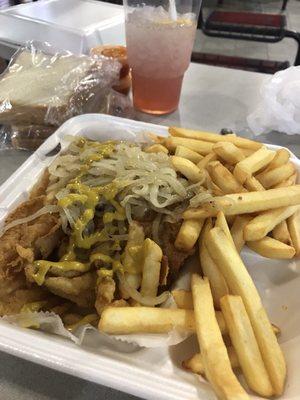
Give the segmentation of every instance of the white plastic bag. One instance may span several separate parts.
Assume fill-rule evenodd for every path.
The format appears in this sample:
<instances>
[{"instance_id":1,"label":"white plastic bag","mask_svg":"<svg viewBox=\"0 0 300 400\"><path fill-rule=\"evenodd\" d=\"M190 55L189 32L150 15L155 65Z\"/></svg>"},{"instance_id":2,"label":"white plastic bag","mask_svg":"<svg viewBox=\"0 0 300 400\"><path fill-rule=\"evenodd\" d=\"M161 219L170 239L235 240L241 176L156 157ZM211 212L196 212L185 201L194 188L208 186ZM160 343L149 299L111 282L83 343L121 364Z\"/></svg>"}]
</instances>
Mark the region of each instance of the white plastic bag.
<instances>
[{"instance_id":1,"label":"white plastic bag","mask_svg":"<svg viewBox=\"0 0 300 400\"><path fill-rule=\"evenodd\" d=\"M291 67L283 71L278 72L264 82L260 90L261 100L256 109L248 116L247 121L250 128L256 136L273 130L285 133L289 135L300 134L300 66L295 67Z\"/></svg>"}]
</instances>

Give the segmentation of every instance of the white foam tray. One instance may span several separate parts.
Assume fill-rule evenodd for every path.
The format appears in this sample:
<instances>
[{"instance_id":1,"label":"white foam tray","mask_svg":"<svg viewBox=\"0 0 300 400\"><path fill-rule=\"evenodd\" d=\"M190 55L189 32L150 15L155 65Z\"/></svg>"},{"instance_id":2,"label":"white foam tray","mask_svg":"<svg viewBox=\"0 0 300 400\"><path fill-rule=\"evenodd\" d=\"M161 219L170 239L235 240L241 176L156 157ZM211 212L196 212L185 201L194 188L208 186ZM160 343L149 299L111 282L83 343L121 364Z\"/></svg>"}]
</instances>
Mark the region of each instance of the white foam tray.
<instances>
[{"instance_id":1,"label":"white foam tray","mask_svg":"<svg viewBox=\"0 0 300 400\"><path fill-rule=\"evenodd\" d=\"M59 50L68 50L76 54L88 54L90 49L95 46L105 44L125 44L124 14L123 7L118 5L92 0L41 0L41 1L19 5L0 10L0 39L8 44L13 43L22 46L28 41L35 40L49 43Z\"/></svg>"},{"instance_id":2,"label":"white foam tray","mask_svg":"<svg viewBox=\"0 0 300 400\"><path fill-rule=\"evenodd\" d=\"M183 371L180 367L182 361L193 354L197 348L193 338L171 348L140 349L125 353L118 351L118 346L106 343L97 348L79 347L65 339L37 331L22 329L0 321L0 350L63 372L151 400L171 400L194 399L209 400L216 399L208 384L200 382L195 375ZM299 364L300 354L300 318L299 314L300 304L300 260L290 262L264 259L250 251L243 251L243 258L260 292L273 323L278 324L282 330L281 340L288 364L288 380L285 393L281 398L285 400L300 400ZM163 136L167 135L167 128L161 126L96 114L91 114L72 118L60 128L0 187L0 225L10 210L26 199L31 188L44 168L52 161L54 157L45 157L60 142L65 148L66 144L63 140L65 135L86 136L93 139L124 138L134 137L135 133L142 131L150 131ZM293 155L292 159L300 172L300 161ZM260 399L256 395L250 399ZM274 150L277 146L268 146Z\"/></svg>"}]
</instances>

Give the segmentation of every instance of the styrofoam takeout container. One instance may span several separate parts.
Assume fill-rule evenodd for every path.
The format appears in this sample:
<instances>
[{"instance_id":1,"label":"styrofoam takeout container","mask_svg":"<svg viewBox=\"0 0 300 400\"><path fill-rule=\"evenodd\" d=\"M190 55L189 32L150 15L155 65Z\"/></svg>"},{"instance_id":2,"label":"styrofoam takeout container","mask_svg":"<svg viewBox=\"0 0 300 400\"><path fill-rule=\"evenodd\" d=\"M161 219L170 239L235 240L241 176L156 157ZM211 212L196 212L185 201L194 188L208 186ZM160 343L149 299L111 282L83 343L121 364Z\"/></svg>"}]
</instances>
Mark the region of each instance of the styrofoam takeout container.
<instances>
[{"instance_id":1,"label":"styrofoam takeout container","mask_svg":"<svg viewBox=\"0 0 300 400\"><path fill-rule=\"evenodd\" d=\"M88 54L91 48L98 45L109 44L125 44L124 15L123 7L118 5L92 0L42 0L34 3L22 4L4 9L0 11L0 39L7 44L11 43L15 45L23 46L27 41L36 40L49 43L59 50L68 50L76 54Z\"/></svg>"},{"instance_id":2,"label":"styrofoam takeout container","mask_svg":"<svg viewBox=\"0 0 300 400\"><path fill-rule=\"evenodd\" d=\"M194 337L175 346L168 348L134 349L130 352L120 352L117 346L112 343L106 343L96 348L78 347L73 343L60 337L33 330L18 328L0 320L0 350L54 369L148 399L174 400L191 399L211 400L216 399L208 384L201 381L193 374L183 371L180 366L182 361L196 352ZM300 260L285 261L265 259L248 250L244 250L242 256L259 290L272 322L279 326L283 332L280 339L288 364L288 379L285 393L281 398L285 400L300 400L299 364L300 356ZM150 131L162 136L167 136L167 128L160 126L103 115L90 114L76 117L68 121L62 126L0 187L0 224L11 210L27 198L28 193L42 171L55 158L45 156L61 142L64 149L67 144L63 139L65 135L85 136L94 139L104 140L111 138L134 138L136 133ZM293 155L291 158L300 172L300 161ZM273 150L278 146L268 146ZM256 395L251 399L260 399Z\"/></svg>"}]
</instances>

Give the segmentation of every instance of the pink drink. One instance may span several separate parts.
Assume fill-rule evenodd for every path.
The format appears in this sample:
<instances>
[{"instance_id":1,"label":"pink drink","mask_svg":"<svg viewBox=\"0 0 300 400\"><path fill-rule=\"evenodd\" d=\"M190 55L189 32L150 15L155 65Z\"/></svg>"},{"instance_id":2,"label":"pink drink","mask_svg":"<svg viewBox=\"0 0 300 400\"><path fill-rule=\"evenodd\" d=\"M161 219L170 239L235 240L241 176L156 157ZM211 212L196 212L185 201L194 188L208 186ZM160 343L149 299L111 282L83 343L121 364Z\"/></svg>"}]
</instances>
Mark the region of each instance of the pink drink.
<instances>
[{"instance_id":1,"label":"pink drink","mask_svg":"<svg viewBox=\"0 0 300 400\"><path fill-rule=\"evenodd\" d=\"M171 20L168 13L161 7L143 7L128 14L126 24L126 35L128 56L129 64L132 68L133 90L134 106L142 111L153 114L164 114L169 113L177 109L179 101L183 76L190 63L190 59L196 31L196 24L191 18L191 14L181 16L179 15L176 21Z\"/></svg>"}]
</instances>

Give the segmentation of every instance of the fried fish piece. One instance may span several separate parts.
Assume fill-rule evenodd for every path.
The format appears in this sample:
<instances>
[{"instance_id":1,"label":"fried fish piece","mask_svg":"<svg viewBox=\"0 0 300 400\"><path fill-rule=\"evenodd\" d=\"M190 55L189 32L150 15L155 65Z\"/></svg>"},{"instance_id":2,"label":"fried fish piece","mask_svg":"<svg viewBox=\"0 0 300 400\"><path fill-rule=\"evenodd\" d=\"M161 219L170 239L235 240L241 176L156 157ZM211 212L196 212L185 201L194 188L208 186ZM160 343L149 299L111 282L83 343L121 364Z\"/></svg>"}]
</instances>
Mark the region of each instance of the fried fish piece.
<instances>
[{"instance_id":1,"label":"fried fish piece","mask_svg":"<svg viewBox=\"0 0 300 400\"><path fill-rule=\"evenodd\" d=\"M58 214L44 214L37 218L33 221L16 226L10 229L1 237L0 246L0 270L6 276L12 275L24 269L24 261L28 262L17 250L17 246L20 246L24 249L32 249L35 255L45 255L51 253L54 248L59 242L63 234L61 230ZM32 215L44 206L45 196L41 196L22 203L19 207L8 216L6 223Z\"/></svg>"},{"instance_id":2,"label":"fried fish piece","mask_svg":"<svg viewBox=\"0 0 300 400\"><path fill-rule=\"evenodd\" d=\"M6 296L0 300L0 316L16 314L19 313L24 305L30 303L44 300L49 297L49 292L43 288L35 287L27 288L14 290L9 296ZM14 281L15 283L15 278Z\"/></svg>"},{"instance_id":3,"label":"fried fish piece","mask_svg":"<svg viewBox=\"0 0 300 400\"><path fill-rule=\"evenodd\" d=\"M106 307L111 304L114 299L114 296L116 288L116 284L113 278L109 276L98 277L98 281L96 289L96 299L95 306L98 314L101 315L101 314L105 307Z\"/></svg>"},{"instance_id":4,"label":"fried fish piece","mask_svg":"<svg viewBox=\"0 0 300 400\"><path fill-rule=\"evenodd\" d=\"M93 307L95 302L96 272L88 272L83 275L71 278L63 277L50 277L45 279L45 284L44 284L49 291L59 296L69 300L81 307Z\"/></svg>"},{"instance_id":5,"label":"fried fish piece","mask_svg":"<svg viewBox=\"0 0 300 400\"><path fill-rule=\"evenodd\" d=\"M47 167L47 170L46 168L36 184L33 187L30 192L30 196L29 199L33 199L37 197L41 196L45 194L50 182L49 181L50 174Z\"/></svg>"}]
</instances>

